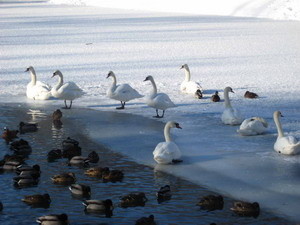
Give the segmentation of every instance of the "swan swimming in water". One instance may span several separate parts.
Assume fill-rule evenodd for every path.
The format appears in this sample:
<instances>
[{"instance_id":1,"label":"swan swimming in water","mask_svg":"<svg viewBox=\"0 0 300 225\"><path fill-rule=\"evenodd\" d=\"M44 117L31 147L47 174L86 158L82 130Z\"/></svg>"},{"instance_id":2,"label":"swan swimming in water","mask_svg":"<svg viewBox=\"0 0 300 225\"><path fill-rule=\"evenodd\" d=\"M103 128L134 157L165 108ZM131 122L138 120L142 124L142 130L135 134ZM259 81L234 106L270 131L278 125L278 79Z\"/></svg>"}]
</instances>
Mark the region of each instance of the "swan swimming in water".
<instances>
[{"instance_id":1,"label":"swan swimming in water","mask_svg":"<svg viewBox=\"0 0 300 225\"><path fill-rule=\"evenodd\" d=\"M27 98L35 100L47 100L51 98L52 97L51 93L51 89L50 86L42 82L38 81L37 80L35 71L33 67L31 66L29 66L25 71L25 72L29 72L31 76L31 81L32 82L28 83L26 92Z\"/></svg>"},{"instance_id":2,"label":"swan swimming in water","mask_svg":"<svg viewBox=\"0 0 300 225\"><path fill-rule=\"evenodd\" d=\"M56 70L53 74L53 76L51 77L57 76L59 77L57 85L52 88L51 92L54 97L65 100L64 101L66 110L67 109L71 109L73 100L80 97L85 94L84 93L83 90L78 87L74 82L70 82L64 83L62 73L58 70ZM70 100L70 104L68 107L66 101L69 100Z\"/></svg>"},{"instance_id":3,"label":"swan swimming in water","mask_svg":"<svg viewBox=\"0 0 300 225\"><path fill-rule=\"evenodd\" d=\"M164 117L164 113L167 108L176 107L176 106L171 100L167 94L163 93L157 93L157 88L154 80L152 76L147 76L145 80L143 81L150 81L153 87L153 90L150 95L146 97L146 99L147 105L156 109L156 113L157 115L153 117L159 118L163 118ZM162 116L159 116L158 111L158 109L163 110L163 112Z\"/></svg>"},{"instance_id":4,"label":"swan swimming in water","mask_svg":"<svg viewBox=\"0 0 300 225\"><path fill-rule=\"evenodd\" d=\"M203 89L199 83L194 81L190 81L191 77L189 68L187 64L183 64L180 69L184 69L185 71L185 79L181 84L180 89L182 93L193 94L196 98L200 99L204 96L202 96Z\"/></svg>"},{"instance_id":5,"label":"swan swimming in water","mask_svg":"<svg viewBox=\"0 0 300 225\"><path fill-rule=\"evenodd\" d=\"M109 98L121 101L121 107L117 107L116 109L124 109L125 107L126 102L127 102L134 99L143 97L143 95L141 95L134 89L128 84L124 84L116 85L116 78L115 74L111 71L110 71L107 76L107 78L111 77L113 78L113 82L111 86L108 90L107 93L107 95Z\"/></svg>"},{"instance_id":6,"label":"swan swimming in water","mask_svg":"<svg viewBox=\"0 0 300 225\"><path fill-rule=\"evenodd\" d=\"M171 139L170 134L170 130L171 128L175 128L182 129L178 123L173 121L169 121L165 126L164 130L165 142L162 142L158 143L154 151L153 150L154 160L159 164L168 164L174 162L181 162L180 158L181 156L181 152L178 147Z\"/></svg>"},{"instance_id":7,"label":"swan swimming in water","mask_svg":"<svg viewBox=\"0 0 300 225\"><path fill-rule=\"evenodd\" d=\"M245 119L240 126L240 129L237 130L238 133L243 136L250 136L264 134L268 127L268 124L266 120L260 117L253 117L251 118Z\"/></svg>"},{"instance_id":8,"label":"swan swimming in water","mask_svg":"<svg viewBox=\"0 0 300 225\"><path fill-rule=\"evenodd\" d=\"M276 141L274 144L274 150L280 153L288 155L293 155L300 154L300 141L298 141L295 137L291 136L284 136L283 130L280 122L279 117L283 117L280 111L275 111L273 114L273 118L277 128L278 134L278 136Z\"/></svg>"},{"instance_id":9,"label":"swan swimming in water","mask_svg":"<svg viewBox=\"0 0 300 225\"><path fill-rule=\"evenodd\" d=\"M232 107L230 101L229 96L229 92L230 92L234 93L231 87L226 87L224 90L224 91L225 109L221 117L222 122L227 125L239 125L242 123L243 119L240 113L237 109Z\"/></svg>"}]
</instances>

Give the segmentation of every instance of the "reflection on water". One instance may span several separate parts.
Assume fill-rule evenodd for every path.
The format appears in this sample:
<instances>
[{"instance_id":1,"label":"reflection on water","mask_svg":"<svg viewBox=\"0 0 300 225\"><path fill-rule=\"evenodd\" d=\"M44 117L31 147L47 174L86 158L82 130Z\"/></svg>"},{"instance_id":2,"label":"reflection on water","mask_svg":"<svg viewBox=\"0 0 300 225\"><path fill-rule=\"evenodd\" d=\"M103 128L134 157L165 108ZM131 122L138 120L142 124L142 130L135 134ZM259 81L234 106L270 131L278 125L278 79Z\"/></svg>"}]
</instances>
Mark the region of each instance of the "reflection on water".
<instances>
[{"instance_id":1,"label":"reflection on water","mask_svg":"<svg viewBox=\"0 0 300 225\"><path fill-rule=\"evenodd\" d=\"M224 210L209 211L202 210L196 205L201 197L212 193L202 187L173 176L136 163L90 140L86 135L83 123L79 125L70 119L63 117L61 126L57 127L51 120L52 110L46 109L39 111L29 111L21 107L3 106L0 119L0 125L15 128L19 121L37 122L39 126L38 132L23 134L19 136L28 141L33 149L26 162L29 165L40 164L42 173L38 185L26 188L13 188L13 178L17 175L11 171L0 174L0 200L4 204L4 209L0 216L0 225L19 224L36 224L35 219L40 216L53 213L58 214L67 213L71 224L133 224L139 217L154 215L156 221L160 224L209 224L214 222L218 224L293 224L266 212L261 212L260 216L256 219L249 217L238 217L229 210L233 203L232 199L224 198ZM47 159L47 154L50 150L60 148L63 140L67 137L71 137L79 141L82 148L82 155L87 155L92 151L96 151L100 156L100 161L90 166L98 166L121 170L124 172L124 178L122 182L104 182L99 178L86 176L83 168L68 166L67 159L60 159L50 163ZM72 195L67 186L53 184L50 178L54 175L64 172L72 172L76 174L77 182L91 187L91 198L100 200L111 199L114 205L113 218L107 218L101 214L85 214L82 198ZM123 208L119 206L121 197L132 192L144 192L148 200L144 207L135 207ZM40 194L49 193L52 201L49 208L34 208L20 201L25 195ZM158 202L155 193L164 185L170 185L172 192L172 196L169 200ZM7 145L1 140L0 147L0 157L6 154L13 154Z\"/></svg>"}]
</instances>

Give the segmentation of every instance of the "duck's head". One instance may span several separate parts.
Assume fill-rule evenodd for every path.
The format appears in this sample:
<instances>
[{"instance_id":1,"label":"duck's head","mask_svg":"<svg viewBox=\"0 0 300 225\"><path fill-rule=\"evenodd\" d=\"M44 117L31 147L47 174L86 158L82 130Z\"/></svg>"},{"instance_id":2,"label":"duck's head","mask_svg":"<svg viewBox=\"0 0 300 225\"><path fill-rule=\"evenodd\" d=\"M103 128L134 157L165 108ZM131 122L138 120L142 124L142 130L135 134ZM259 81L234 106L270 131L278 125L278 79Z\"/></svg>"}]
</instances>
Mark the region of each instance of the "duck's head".
<instances>
[{"instance_id":1,"label":"duck's head","mask_svg":"<svg viewBox=\"0 0 300 225\"><path fill-rule=\"evenodd\" d=\"M150 75L146 77L144 81L154 80L152 79L154 78Z\"/></svg>"},{"instance_id":2,"label":"duck's head","mask_svg":"<svg viewBox=\"0 0 300 225\"><path fill-rule=\"evenodd\" d=\"M113 71L109 71L109 72L106 78L108 78L114 75L114 72Z\"/></svg>"},{"instance_id":3,"label":"duck's head","mask_svg":"<svg viewBox=\"0 0 300 225\"><path fill-rule=\"evenodd\" d=\"M61 76L62 76L62 74L60 70L57 70L53 73L52 78L56 76L56 75Z\"/></svg>"},{"instance_id":4,"label":"duck's head","mask_svg":"<svg viewBox=\"0 0 300 225\"><path fill-rule=\"evenodd\" d=\"M234 93L233 89L231 87L227 87L224 89L224 93L225 91L229 92Z\"/></svg>"},{"instance_id":5,"label":"duck's head","mask_svg":"<svg viewBox=\"0 0 300 225\"><path fill-rule=\"evenodd\" d=\"M188 65L187 64L183 64L180 68L181 69L188 69Z\"/></svg>"},{"instance_id":6,"label":"duck's head","mask_svg":"<svg viewBox=\"0 0 300 225\"><path fill-rule=\"evenodd\" d=\"M218 95L220 93L217 91L216 90L215 95Z\"/></svg>"},{"instance_id":7,"label":"duck's head","mask_svg":"<svg viewBox=\"0 0 300 225\"><path fill-rule=\"evenodd\" d=\"M25 72L34 71L34 68L32 66L28 66L30 67L26 68Z\"/></svg>"}]
</instances>

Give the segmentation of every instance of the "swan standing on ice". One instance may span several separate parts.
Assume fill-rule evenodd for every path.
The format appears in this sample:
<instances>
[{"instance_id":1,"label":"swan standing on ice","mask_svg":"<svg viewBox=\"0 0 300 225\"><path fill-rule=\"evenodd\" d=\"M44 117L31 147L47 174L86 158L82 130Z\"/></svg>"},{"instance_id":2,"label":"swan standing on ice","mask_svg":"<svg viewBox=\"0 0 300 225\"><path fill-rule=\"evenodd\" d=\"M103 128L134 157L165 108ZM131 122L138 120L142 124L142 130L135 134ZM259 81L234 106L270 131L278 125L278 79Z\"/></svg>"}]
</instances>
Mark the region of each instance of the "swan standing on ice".
<instances>
[{"instance_id":1,"label":"swan standing on ice","mask_svg":"<svg viewBox=\"0 0 300 225\"><path fill-rule=\"evenodd\" d=\"M65 100L64 101L66 110L67 109L71 109L73 100L80 97L84 94L83 90L78 87L74 82L70 82L64 83L63 81L63 77L62 73L58 70L56 70L53 74L53 76L51 77L57 76L59 77L57 85L52 88L51 93L54 97ZM70 100L70 104L68 107L66 101L69 100Z\"/></svg>"},{"instance_id":2,"label":"swan standing on ice","mask_svg":"<svg viewBox=\"0 0 300 225\"><path fill-rule=\"evenodd\" d=\"M268 124L266 120L260 117L254 117L246 119L245 119L240 126L240 129L237 130L238 133L243 136L248 136L259 135L264 133L268 127Z\"/></svg>"},{"instance_id":3,"label":"swan standing on ice","mask_svg":"<svg viewBox=\"0 0 300 225\"><path fill-rule=\"evenodd\" d=\"M231 106L230 100L229 97L229 92L230 92L234 93L231 87L226 87L224 90L224 91L225 109L221 117L222 122L227 125L239 125L242 123L243 119L239 111Z\"/></svg>"},{"instance_id":4,"label":"swan standing on ice","mask_svg":"<svg viewBox=\"0 0 300 225\"><path fill-rule=\"evenodd\" d=\"M30 72L31 77L31 81L27 86L26 94L28 99L29 98L35 100L47 100L51 98L51 90L50 86L37 80L35 71L33 67L31 66L24 71L26 72Z\"/></svg>"},{"instance_id":5,"label":"swan standing on ice","mask_svg":"<svg viewBox=\"0 0 300 225\"><path fill-rule=\"evenodd\" d=\"M107 94L107 95L109 98L121 101L121 107L117 107L116 109L124 109L125 107L126 102L127 102L136 98L140 98L144 96L142 95L141 95L134 89L128 84L126 84L116 85L116 78L115 74L111 71L110 71L107 76L107 78L111 77L113 78L113 82L110 88L108 89Z\"/></svg>"},{"instance_id":6,"label":"swan standing on ice","mask_svg":"<svg viewBox=\"0 0 300 225\"><path fill-rule=\"evenodd\" d=\"M154 80L152 76L147 76L145 80L143 81L150 81L153 87L153 91L151 92L149 96L146 97L146 101L147 105L156 109L156 113L157 115L153 117L159 118L163 118L164 117L164 113L167 108L176 107L176 106L171 100L167 94L163 93L157 93L157 88ZM162 116L159 116L158 111L158 109L163 110L163 112Z\"/></svg>"},{"instance_id":7,"label":"swan standing on ice","mask_svg":"<svg viewBox=\"0 0 300 225\"><path fill-rule=\"evenodd\" d=\"M189 94L193 94L196 98L200 99L203 97L202 94L203 90L201 86L198 82L192 81L190 79L191 77L189 68L187 64L183 64L180 69L184 69L185 71L185 79L181 84L180 88L181 92Z\"/></svg>"},{"instance_id":8,"label":"swan standing on ice","mask_svg":"<svg viewBox=\"0 0 300 225\"><path fill-rule=\"evenodd\" d=\"M159 164L168 164L174 162L181 162L180 157L181 157L181 153L177 145L171 140L170 133L170 129L173 128L177 128L182 129L179 124L173 121L170 121L165 125L164 130L165 142L160 142L156 147L154 151L153 150L154 160Z\"/></svg>"},{"instance_id":9,"label":"swan standing on ice","mask_svg":"<svg viewBox=\"0 0 300 225\"><path fill-rule=\"evenodd\" d=\"M283 117L280 111L275 111L273 115L273 118L277 128L278 134L277 140L276 141L274 145L274 150L278 152L279 153L290 155L293 155L300 154L300 141L298 141L295 137L291 136L284 136L281 124L279 118L279 117Z\"/></svg>"}]
</instances>

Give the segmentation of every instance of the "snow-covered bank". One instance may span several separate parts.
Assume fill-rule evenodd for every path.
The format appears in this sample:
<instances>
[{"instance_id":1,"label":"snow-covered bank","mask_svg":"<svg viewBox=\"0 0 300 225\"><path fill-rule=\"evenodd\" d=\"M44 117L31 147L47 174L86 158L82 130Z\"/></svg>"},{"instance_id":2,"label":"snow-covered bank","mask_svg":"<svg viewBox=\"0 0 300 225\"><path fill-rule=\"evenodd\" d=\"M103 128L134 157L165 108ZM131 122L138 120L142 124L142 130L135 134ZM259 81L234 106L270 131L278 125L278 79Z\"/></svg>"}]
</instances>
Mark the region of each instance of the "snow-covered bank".
<instances>
[{"instance_id":1,"label":"snow-covered bank","mask_svg":"<svg viewBox=\"0 0 300 225\"><path fill-rule=\"evenodd\" d=\"M93 109L111 111L120 103L109 99L104 95L111 82L105 78L110 69L116 73L119 84L128 82L142 94L147 94L152 87L143 81L147 75L153 75L157 82L158 89L168 94L178 107L166 111L166 118L161 121L176 120L182 125L183 130L173 132L184 156L184 164L177 166L157 166L158 169L163 169L237 198L260 202L263 207L271 208L296 220L300 220L297 206L300 202L298 169L300 157L287 157L279 155L273 150L273 144L276 138L276 131L272 118L273 111L280 109L285 116L282 121L284 130L288 133L300 137L299 109L300 105L300 67L299 22L275 21L247 18L200 16L185 16L181 14L145 13L123 10L82 7L49 5L42 3L6 3L0 4L0 38L1 44L0 101L30 101L25 98L26 85L30 80L29 74L22 72L30 65L35 67L38 78L53 85L58 81L51 79L53 71L59 68L65 76L65 81L74 81L87 92L86 96L74 101L74 107L88 107ZM212 103L209 98L216 89L221 92L225 86L231 86L236 93L231 95L234 105L240 108L245 117L261 116L267 119L270 124L269 134L259 137L240 137L235 133L236 127L221 125L220 115L223 110L223 103ZM141 162L155 166L152 156L152 151L157 143L149 138L149 142L142 146L135 146L127 132L128 146L117 142L111 147L116 151L122 152ZM205 90L204 99L198 100L179 92L179 87L184 78L184 72L178 69L184 63L189 63L193 80L200 81ZM154 109L147 107L142 99L127 103L125 112L151 118L155 113ZM254 91L262 97L255 100L244 99L243 95L246 90ZM47 101L34 104L59 104L63 107L63 101ZM149 126L149 137L153 130ZM100 129L91 125L91 129Z\"/></svg>"},{"instance_id":2,"label":"snow-covered bank","mask_svg":"<svg viewBox=\"0 0 300 225\"><path fill-rule=\"evenodd\" d=\"M146 0L129 0L125 1L119 0L102 1L96 0L51 0L48 2L55 4L61 4L82 5L125 9L144 10L162 12L169 12L186 13L202 15L215 15L230 16L251 17L268 18L278 20L300 20L300 5L298 0L251 0L253 1L245 0L209 0L211 1L203 0L187 0L183 2L182 1L166 0L163 1L159 0L154 0L150 1Z\"/></svg>"}]
</instances>

